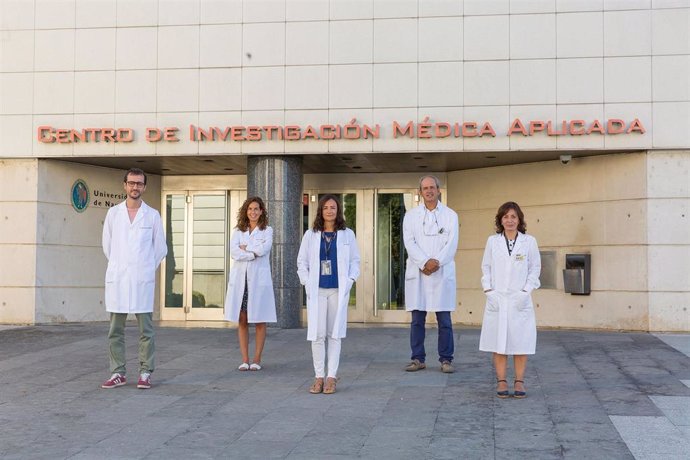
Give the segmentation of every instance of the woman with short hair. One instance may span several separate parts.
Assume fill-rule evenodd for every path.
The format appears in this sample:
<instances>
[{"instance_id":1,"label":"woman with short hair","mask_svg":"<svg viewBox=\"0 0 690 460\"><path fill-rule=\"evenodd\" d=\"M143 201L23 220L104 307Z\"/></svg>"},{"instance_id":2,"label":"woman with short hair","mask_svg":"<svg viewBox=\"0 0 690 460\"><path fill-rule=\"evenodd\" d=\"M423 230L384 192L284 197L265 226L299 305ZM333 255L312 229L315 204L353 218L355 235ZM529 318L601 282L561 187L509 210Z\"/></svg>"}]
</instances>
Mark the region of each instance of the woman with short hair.
<instances>
[{"instance_id":1,"label":"woman with short hair","mask_svg":"<svg viewBox=\"0 0 690 460\"><path fill-rule=\"evenodd\" d=\"M526 225L523 212L516 202L507 202L499 207L495 217L495 234L488 238L482 262L482 274L481 283L486 296L486 303L481 332L479 350L492 352L497 381L497 397L504 398L510 397L506 375L508 355L513 355L515 374L513 397L525 398L524 375L528 355L535 353L536 343L536 324L531 292L540 286L539 278L541 267L540 254L535 237L526 234Z\"/></svg>"}]
</instances>

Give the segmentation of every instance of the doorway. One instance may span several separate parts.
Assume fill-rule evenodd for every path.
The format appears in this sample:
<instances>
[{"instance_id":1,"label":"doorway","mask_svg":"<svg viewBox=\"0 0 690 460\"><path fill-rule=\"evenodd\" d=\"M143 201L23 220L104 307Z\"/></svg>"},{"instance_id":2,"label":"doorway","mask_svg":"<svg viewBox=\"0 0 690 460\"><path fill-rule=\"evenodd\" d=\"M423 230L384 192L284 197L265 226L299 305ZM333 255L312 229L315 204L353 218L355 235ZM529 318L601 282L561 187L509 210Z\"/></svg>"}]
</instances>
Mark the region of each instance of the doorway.
<instances>
[{"instance_id":1,"label":"doorway","mask_svg":"<svg viewBox=\"0 0 690 460\"><path fill-rule=\"evenodd\" d=\"M245 191L166 191L163 196L162 218L165 226L168 253L161 266L162 279L161 288L161 319L166 320L197 321L220 321L224 319L223 310L227 278L232 263L226 251L233 220L227 217L236 214L237 208L244 198Z\"/></svg>"},{"instance_id":2,"label":"doorway","mask_svg":"<svg viewBox=\"0 0 690 460\"><path fill-rule=\"evenodd\" d=\"M405 263L407 256L404 246L402 231L402 223L406 212L417 203L418 197L414 189L396 189L334 190L329 188L327 193L332 193L341 200L347 225L356 233L360 256L360 275L351 292L348 316L348 321L354 323L409 323L409 314L405 311L404 296ZM303 231L309 229L315 217L319 198L327 192L323 189L310 189L303 192ZM303 301L302 320L306 321L306 307Z\"/></svg>"},{"instance_id":3,"label":"doorway","mask_svg":"<svg viewBox=\"0 0 690 460\"><path fill-rule=\"evenodd\" d=\"M173 321L222 321L224 317L223 307L228 276L232 263L227 247L238 209L246 197L246 190L217 189L224 185L212 183L210 189L184 190L187 178L173 182L179 187L163 191L161 212L168 246L168 254L161 265L161 319ZM318 199L326 193L335 194L341 200L347 225L355 231L360 253L360 275L351 292L348 316L349 323L409 323L409 315L405 310L404 280L407 254L404 246L402 224L406 212L420 203L415 178L406 181L412 187L396 188L393 183L384 183L381 188L366 188L367 183L359 183L351 177L338 180L328 175L313 175L303 193L302 231L310 227L316 215ZM304 303L300 317L306 324L306 311ZM385 182L402 182L393 178L386 178ZM296 271L296 260L291 262Z\"/></svg>"}]
</instances>

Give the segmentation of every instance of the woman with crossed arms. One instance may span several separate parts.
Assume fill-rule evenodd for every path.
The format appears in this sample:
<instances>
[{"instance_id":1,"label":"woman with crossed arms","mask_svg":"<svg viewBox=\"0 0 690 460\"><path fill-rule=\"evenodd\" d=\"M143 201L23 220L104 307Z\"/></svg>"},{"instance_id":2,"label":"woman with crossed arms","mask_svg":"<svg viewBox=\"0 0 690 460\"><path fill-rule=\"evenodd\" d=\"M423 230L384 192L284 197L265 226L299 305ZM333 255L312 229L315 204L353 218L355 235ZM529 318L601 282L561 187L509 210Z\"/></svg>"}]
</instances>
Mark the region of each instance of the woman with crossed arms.
<instances>
[{"instance_id":1,"label":"woman with crossed arms","mask_svg":"<svg viewBox=\"0 0 690 460\"><path fill-rule=\"evenodd\" d=\"M276 322L276 308L270 266L270 253L272 246L273 229L268 225L268 217L263 200L259 197L251 197L246 199L238 213L237 224L230 241L230 253L234 263L230 273L225 302L225 320L238 322L238 336L242 360L239 371L257 371L262 369L261 358L266 336L266 322ZM255 323L256 341L254 357L249 365L249 323Z\"/></svg>"}]
</instances>

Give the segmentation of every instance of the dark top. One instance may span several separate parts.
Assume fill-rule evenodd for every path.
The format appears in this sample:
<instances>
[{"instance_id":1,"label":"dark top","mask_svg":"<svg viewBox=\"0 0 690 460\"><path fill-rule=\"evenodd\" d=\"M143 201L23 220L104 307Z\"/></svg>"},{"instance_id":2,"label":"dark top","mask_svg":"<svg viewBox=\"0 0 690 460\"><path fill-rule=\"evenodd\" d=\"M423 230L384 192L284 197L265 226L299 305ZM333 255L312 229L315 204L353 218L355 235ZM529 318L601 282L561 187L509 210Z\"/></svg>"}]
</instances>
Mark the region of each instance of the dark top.
<instances>
[{"instance_id":1,"label":"dark top","mask_svg":"<svg viewBox=\"0 0 690 460\"><path fill-rule=\"evenodd\" d=\"M337 254L337 232L321 232L320 257L320 263L319 272L320 270L319 285L320 288L338 288ZM323 266L323 261L325 261L330 259L331 275L324 275Z\"/></svg>"}]
</instances>

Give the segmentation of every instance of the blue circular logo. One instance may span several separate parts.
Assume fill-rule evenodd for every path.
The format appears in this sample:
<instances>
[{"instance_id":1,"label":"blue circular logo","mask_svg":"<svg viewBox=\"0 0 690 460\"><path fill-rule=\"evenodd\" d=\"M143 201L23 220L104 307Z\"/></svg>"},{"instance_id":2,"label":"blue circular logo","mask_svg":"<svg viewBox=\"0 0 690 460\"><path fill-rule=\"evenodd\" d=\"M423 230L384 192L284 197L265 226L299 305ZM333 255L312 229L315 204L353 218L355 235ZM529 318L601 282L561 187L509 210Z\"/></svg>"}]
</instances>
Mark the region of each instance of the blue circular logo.
<instances>
[{"instance_id":1,"label":"blue circular logo","mask_svg":"<svg viewBox=\"0 0 690 460\"><path fill-rule=\"evenodd\" d=\"M71 188L71 203L73 207L77 212L81 213L88 207L90 195L89 189L86 183L81 179L77 179L74 183Z\"/></svg>"}]
</instances>

